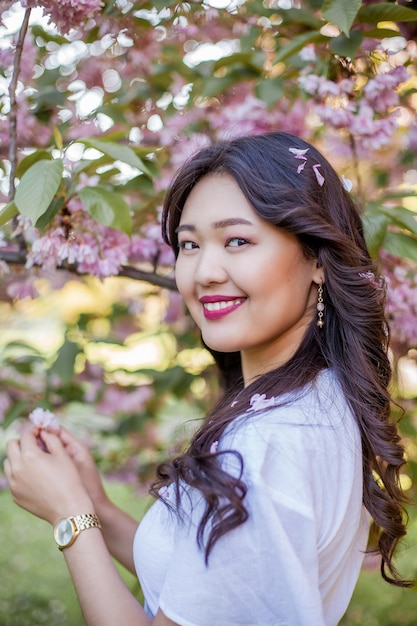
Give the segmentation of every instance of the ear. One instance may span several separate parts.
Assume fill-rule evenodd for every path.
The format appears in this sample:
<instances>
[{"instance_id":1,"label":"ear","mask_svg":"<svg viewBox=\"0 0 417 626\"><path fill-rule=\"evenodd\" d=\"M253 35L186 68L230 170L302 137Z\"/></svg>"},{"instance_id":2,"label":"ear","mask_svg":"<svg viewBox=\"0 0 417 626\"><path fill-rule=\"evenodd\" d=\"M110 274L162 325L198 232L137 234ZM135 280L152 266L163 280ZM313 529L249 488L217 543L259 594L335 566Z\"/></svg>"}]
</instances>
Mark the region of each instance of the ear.
<instances>
[{"instance_id":1,"label":"ear","mask_svg":"<svg viewBox=\"0 0 417 626\"><path fill-rule=\"evenodd\" d=\"M317 285L323 285L325 282L323 269L321 268L317 268L313 275L313 282Z\"/></svg>"},{"instance_id":2,"label":"ear","mask_svg":"<svg viewBox=\"0 0 417 626\"><path fill-rule=\"evenodd\" d=\"M321 285L325 283L324 272L323 267L319 261L317 260L315 264L315 269L314 267L312 279L315 284L317 285Z\"/></svg>"}]
</instances>

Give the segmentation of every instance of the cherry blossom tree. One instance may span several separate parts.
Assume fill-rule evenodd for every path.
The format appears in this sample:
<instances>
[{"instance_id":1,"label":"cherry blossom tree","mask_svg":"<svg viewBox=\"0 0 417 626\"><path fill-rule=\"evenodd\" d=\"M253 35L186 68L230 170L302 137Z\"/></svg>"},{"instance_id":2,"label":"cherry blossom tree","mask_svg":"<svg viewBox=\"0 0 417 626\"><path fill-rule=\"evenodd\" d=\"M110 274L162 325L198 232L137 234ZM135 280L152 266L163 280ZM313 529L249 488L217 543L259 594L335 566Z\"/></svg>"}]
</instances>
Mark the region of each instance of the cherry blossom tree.
<instances>
[{"instance_id":1,"label":"cherry blossom tree","mask_svg":"<svg viewBox=\"0 0 417 626\"><path fill-rule=\"evenodd\" d=\"M116 329L157 293L162 301L160 323L177 338L165 372L144 372L131 385L111 377L105 367L91 362L85 352L88 315L66 330L66 339L56 356L32 353L17 370L12 357L3 357L0 411L7 425L44 399L45 408L59 407L71 399L97 406L100 414L118 411L137 425L134 415L156 414L161 410L160 397L168 389L180 398L189 394L204 406L205 392L199 381L209 374L204 356L193 354L200 366L190 365L186 357L192 330L176 294L172 271L173 255L160 238L159 215L165 189L175 169L199 147L227 137L276 129L301 135L321 147L352 187L351 192L360 206L371 253L379 259L387 276L393 348L398 357L417 347L417 223L417 117L417 1L377 2L370 0L297 0L177 2L114 0L23 0L0 2L2 13L0 56L0 263L1 297L5 303L38 297L47 282L51 289L60 287L71 277L89 281L91 276L104 280L115 276L140 282L142 289L134 304L128 295L106 312ZM31 376L33 393L24 398Z\"/></svg>"}]
</instances>

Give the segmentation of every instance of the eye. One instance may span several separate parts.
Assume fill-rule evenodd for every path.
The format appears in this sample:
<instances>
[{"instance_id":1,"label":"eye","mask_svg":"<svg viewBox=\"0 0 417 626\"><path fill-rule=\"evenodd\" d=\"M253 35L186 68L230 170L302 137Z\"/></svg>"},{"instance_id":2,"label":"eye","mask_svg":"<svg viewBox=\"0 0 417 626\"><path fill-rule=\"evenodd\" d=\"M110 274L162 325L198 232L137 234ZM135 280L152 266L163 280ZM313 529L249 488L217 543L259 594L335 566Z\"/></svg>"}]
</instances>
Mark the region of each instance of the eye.
<instances>
[{"instance_id":1,"label":"eye","mask_svg":"<svg viewBox=\"0 0 417 626\"><path fill-rule=\"evenodd\" d=\"M195 242L187 240L183 241L178 242L178 246L180 250L188 251L191 250L198 248L198 246Z\"/></svg>"},{"instance_id":2,"label":"eye","mask_svg":"<svg viewBox=\"0 0 417 626\"><path fill-rule=\"evenodd\" d=\"M249 240L239 237L234 237L227 240L226 245L230 247L240 247L251 242L247 241Z\"/></svg>"}]
</instances>

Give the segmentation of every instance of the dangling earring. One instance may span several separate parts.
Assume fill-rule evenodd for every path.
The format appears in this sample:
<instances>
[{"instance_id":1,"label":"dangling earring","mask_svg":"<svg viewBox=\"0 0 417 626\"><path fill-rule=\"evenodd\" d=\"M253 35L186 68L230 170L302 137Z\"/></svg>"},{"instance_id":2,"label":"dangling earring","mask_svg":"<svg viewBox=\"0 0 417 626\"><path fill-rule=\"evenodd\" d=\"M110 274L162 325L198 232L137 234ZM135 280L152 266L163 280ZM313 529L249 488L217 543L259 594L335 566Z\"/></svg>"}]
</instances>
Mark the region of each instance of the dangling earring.
<instances>
[{"instance_id":1,"label":"dangling earring","mask_svg":"<svg viewBox=\"0 0 417 626\"><path fill-rule=\"evenodd\" d=\"M323 328L324 324L324 307L325 309L323 298L323 288L321 283L318 287L317 309L317 315L318 319L317 321L317 325L319 328Z\"/></svg>"}]
</instances>

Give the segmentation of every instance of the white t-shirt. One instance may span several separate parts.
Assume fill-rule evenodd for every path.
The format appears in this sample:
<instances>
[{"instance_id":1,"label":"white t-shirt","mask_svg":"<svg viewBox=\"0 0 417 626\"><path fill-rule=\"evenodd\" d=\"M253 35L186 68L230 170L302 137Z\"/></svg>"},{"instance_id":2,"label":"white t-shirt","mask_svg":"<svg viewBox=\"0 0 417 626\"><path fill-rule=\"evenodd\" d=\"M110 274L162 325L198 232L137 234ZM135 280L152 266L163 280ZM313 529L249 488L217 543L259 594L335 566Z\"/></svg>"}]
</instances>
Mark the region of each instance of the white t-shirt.
<instances>
[{"instance_id":1,"label":"white t-shirt","mask_svg":"<svg viewBox=\"0 0 417 626\"><path fill-rule=\"evenodd\" d=\"M213 548L206 567L203 550L197 546L196 531L204 509L204 502L198 490L187 488L181 500L183 512L181 519L161 501L157 501L146 514L137 531L134 543L135 566L150 612L156 614L159 606L166 616L182 626L335 626L346 610L359 574L368 537L369 516L362 506L362 459L360 438L357 426L336 378L330 371L322 371L313 383L300 390L277 398L274 406L262 411L249 411L233 422L221 439L218 450L238 450L244 458L243 480L249 489L244 501L249 514L248 520L219 539ZM235 455L227 453L220 457L227 471L236 475L238 466ZM164 497L174 499L169 487Z\"/></svg>"}]
</instances>

